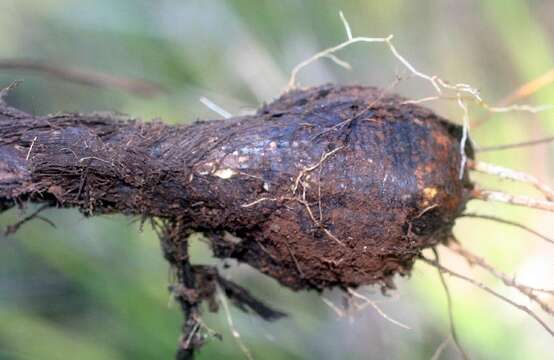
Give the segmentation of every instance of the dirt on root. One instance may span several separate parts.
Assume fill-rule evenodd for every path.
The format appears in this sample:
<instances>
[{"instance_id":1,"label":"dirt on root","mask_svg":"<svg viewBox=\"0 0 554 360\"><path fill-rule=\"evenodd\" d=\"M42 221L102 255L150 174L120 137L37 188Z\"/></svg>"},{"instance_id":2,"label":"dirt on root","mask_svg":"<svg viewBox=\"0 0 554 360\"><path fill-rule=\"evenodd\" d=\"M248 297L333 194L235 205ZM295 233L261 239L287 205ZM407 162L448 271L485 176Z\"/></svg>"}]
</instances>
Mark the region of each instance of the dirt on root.
<instances>
[{"instance_id":1,"label":"dirt on root","mask_svg":"<svg viewBox=\"0 0 554 360\"><path fill-rule=\"evenodd\" d=\"M403 98L370 87L327 85L308 89L291 91L261 109L254 115L178 126L122 119L109 114L60 114L37 117L0 105L0 210L25 200L77 207L87 215L116 212L178 223L185 231L164 246L168 250L187 240L179 236L198 230L206 234L217 257L234 259L247 263L292 289L321 289L334 286L347 287L377 283L390 287L393 275L408 273L421 250L446 240L456 218L462 212L472 185L466 174L459 179L461 129L421 106L405 103ZM468 144L466 151L470 158L473 152Z\"/></svg>"},{"instance_id":2,"label":"dirt on root","mask_svg":"<svg viewBox=\"0 0 554 360\"><path fill-rule=\"evenodd\" d=\"M393 287L393 276L408 274L422 250L448 240L455 220L463 211L473 186L466 171L460 176L462 129L424 108L377 88L327 85L288 92L253 115L222 120L198 121L190 125L171 126L158 121L143 122L108 113L60 113L48 116L34 116L8 106L1 100L6 91L0 92L0 212L28 201L45 204L33 213L7 229L11 233L47 206L76 207L86 215L121 213L151 221L160 238L163 254L175 270L176 282L170 288L185 316L177 354L178 360L191 359L207 338L201 319L201 304L206 302L211 310L217 310L216 292L220 290L241 309L252 312L267 320L277 319L286 315L255 298L250 292L220 275L215 267L192 264L188 252L188 236L194 232L203 232L209 240L216 257L234 259L250 265L292 289L345 288L377 283L384 289ZM467 157L473 158L469 141L464 151Z\"/></svg>"},{"instance_id":3,"label":"dirt on root","mask_svg":"<svg viewBox=\"0 0 554 360\"><path fill-rule=\"evenodd\" d=\"M214 252L219 257L232 257L249 264L294 289L312 288L319 289L335 286L346 287L378 283L391 288L393 275L408 273L421 250L447 240L456 217L463 211L471 184L466 174L460 179L460 145L461 129L422 107L404 103L404 99L375 88L323 86L318 88L290 92L261 109L254 117L265 124L262 132L260 127L241 128L238 143L214 153L197 165L214 164L221 175L227 168L236 171L237 180L246 175L258 180L251 185L261 185L262 189L236 192L222 184L232 184L234 176L221 182L221 188L214 189L220 199L223 191L239 205L230 216L253 219L237 229L228 228L238 239L223 235L212 236ZM466 150L469 156L473 155L469 145Z\"/></svg>"}]
</instances>

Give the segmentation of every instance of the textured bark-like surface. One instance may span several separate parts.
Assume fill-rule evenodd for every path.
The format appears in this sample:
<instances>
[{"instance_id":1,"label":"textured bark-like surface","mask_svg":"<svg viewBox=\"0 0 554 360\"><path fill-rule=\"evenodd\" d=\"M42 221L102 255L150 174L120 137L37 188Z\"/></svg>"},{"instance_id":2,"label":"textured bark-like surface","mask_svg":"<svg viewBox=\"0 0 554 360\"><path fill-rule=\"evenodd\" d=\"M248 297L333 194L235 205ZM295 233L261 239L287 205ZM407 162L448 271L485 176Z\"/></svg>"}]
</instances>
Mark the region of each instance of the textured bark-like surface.
<instances>
[{"instance_id":1,"label":"textured bark-like surface","mask_svg":"<svg viewBox=\"0 0 554 360\"><path fill-rule=\"evenodd\" d=\"M151 220L160 237L164 256L175 269L177 281L171 288L185 315L177 359L191 359L205 340L199 305L205 300L214 311L218 305L214 297L218 287L239 307L271 321L284 315L253 298L246 290L220 276L214 267L191 265L188 253L188 234L199 231L206 234L217 257L232 258L247 263L293 289L319 289L336 286L345 288L368 284L391 287L394 274L407 274L421 250L447 240L455 219L463 210L472 186L467 176L459 177L461 129L420 106L405 104L403 99L374 88L354 86L326 86L289 92L251 116L171 127L160 122L142 122L104 113L34 116L7 106L1 99L6 91L0 92L0 211L28 201L54 206L77 207L86 215L118 212ZM469 145L465 150L470 158L473 154ZM7 231L17 231L18 223Z\"/></svg>"},{"instance_id":2,"label":"textured bark-like surface","mask_svg":"<svg viewBox=\"0 0 554 360\"><path fill-rule=\"evenodd\" d=\"M289 92L251 116L174 126L156 122L141 122L101 113L33 116L0 104L0 209L28 200L81 209L87 215L116 212L148 218L178 219L182 229L205 232L211 240L215 255L224 258L230 257L249 264L293 289L319 289L335 286L345 287L376 283L389 286L392 275L408 273L419 252L446 239L455 219L462 212L471 184L466 176L459 180L460 148L459 141L461 130L423 107L403 103L403 98L385 94L379 89L356 86L326 86Z\"/></svg>"}]
</instances>

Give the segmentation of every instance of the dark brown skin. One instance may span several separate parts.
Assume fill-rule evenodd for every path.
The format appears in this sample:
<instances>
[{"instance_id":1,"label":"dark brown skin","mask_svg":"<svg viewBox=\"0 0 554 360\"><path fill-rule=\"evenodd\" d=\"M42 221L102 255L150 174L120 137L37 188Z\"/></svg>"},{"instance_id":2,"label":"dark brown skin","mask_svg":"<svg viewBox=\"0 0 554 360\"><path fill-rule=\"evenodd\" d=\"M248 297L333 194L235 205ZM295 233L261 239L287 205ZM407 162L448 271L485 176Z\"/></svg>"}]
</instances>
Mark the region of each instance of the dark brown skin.
<instances>
[{"instance_id":1,"label":"dark brown skin","mask_svg":"<svg viewBox=\"0 0 554 360\"><path fill-rule=\"evenodd\" d=\"M184 288L192 289L209 280L188 264L186 236L192 232L203 232L209 238L216 256L245 262L293 289L317 289L375 284L390 288L394 274L407 274L421 250L446 241L455 220L463 210L472 186L465 173L462 181L459 175L461 129L422 107L403 103L404 99L375 88L327 85L288 93L260 109L255 115L176 126L118 119L109 114L61 114L39 118L0 104L0 210L28 200L66 207L77 207L87 215L118 213L157 219L165 256L178 269ZM194 296L181 289L182 303L194 303ZM209 298L209 295L195 294L196 298ZM466 152L470 158L473 153L468 145ZM194 346L184 340L181 347Z\"/></svg>"}]
</instances>

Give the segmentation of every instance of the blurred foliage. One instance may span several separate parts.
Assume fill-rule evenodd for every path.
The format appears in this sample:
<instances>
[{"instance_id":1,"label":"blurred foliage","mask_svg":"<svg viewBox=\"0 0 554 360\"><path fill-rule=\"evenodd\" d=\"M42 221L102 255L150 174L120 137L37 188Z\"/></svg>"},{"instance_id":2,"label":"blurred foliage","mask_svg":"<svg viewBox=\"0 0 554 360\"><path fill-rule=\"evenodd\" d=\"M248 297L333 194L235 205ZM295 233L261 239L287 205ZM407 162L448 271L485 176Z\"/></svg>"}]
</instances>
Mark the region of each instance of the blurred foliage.
<instances>
[{"instance_id":1,"label":"blurred foliage","mask_svg":"<svg viewBox=\"0 0 554 360\"><path fill-rule=\"evenodd\" d=\"M159 81L170 93L147 100L111 89L89 88L34 73L0 70L0 85L6 85L17 78L25 81L8 101L36 114L60 111L116 110L149 119L156 116L173 123L218 117L197 100L204 95L234 114L245 113L281 94L293 66L319 50L344 40L345 34L337 12L343 9L355 34L371 36L394 34L396 47L421 70L457 82L467 82L481 89L484 97L494 104L521 84L553 68L554 3L549 1L334 1L305 1L107 0L85 1L59 0L1 0L0 5L0 58L32 58L54 64L89 68L113 74ZM171 277L152 230L120 215L86 219L73 210L48 210L44 215L56 224L56 229L38 220L25 226L14 236L0 238L0 359L163 359L173 357L182 316L166 291ZM226 270L227 274L291 316L272 325L232 308L232 315L244 341L258 359L429 359L448 332L445 298L435 270L418 263L410 280L398 279L398 292L388 299L372 288L365 289L389 315L413 327L410 331L394 326L369 309L340 320L314 293L293 293L243 265ZM449 279L461 341L476 359L547 359L554 353L553 340L531 319L474 288ZM554 250L519 231L508 227L473 219L460 221L454 232L468 247L488 257L492 263L532 284L552 287ZM332 82L388 86L402 68L385 47L356 45L343 51L340 56L354 65L350 73L323 59L300 74L302 85ZM530 139L554 131L551 112L537 117L520 113L498 115L471 133L478 144L491 145ZM527 171L553 183L553 147L539 147L484 154L484 160ZM212 339L199 358L244 358L221 314L205 314L206 325L223 334L224 340ZM552 214L473 202L469 209L522 221L552 236ZM402 82L396 90L406 96L418 99L432 94L432 88L422 80L412 79ZM485 176L474 177L480 184L532 194L528 187L496 182ZM461 118L460 110L450 102L428 104L455 122ZM194 240L193 255L196 262L214 262L200 236ZM554 103L554 86L549 86L526 101L535 104ZM468 271L467 265L445 250L441 258L450 267ZM0 216L1 228L16 221L21 214L16 208ZM343 299L336 290L324 295L339 305ZM442 358L457 358L456 350L450 345ZM472 107L472 117L483 118L485 113ZM483 280L500 289L501 285L484 276Z\"/></svg>"}]
</instances>

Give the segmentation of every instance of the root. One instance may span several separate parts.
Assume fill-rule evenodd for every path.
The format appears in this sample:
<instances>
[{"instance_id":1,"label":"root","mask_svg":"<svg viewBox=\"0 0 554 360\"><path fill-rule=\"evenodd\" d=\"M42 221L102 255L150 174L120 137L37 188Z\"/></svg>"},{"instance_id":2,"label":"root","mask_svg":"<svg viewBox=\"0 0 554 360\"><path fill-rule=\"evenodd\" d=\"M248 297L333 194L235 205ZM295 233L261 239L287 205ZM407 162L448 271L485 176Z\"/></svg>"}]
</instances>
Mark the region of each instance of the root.
<instances>
[{"instance_id":1,"label":"root","mask_svg":"<svg viewBox=\"0 0 554 360\"><path fill-rule=\"evenodd\" d=\"M537 114L549 110L554 109L554 105L545 105L533 106L525 104L505 106L491 106L484 102L476 101L476 98L472 96L465 96L461 93L456 96L441 95L424 97L419 99L404 101L403 104L422 104L428 102L441 100L456 101L460 98L464 101L468 101L475 102L490 113L524 112L525 113ZM475 128L483 123L482 122L474 122Z\"/></svg>"},{"instance_id":2,"label":"root","mask_svg":"<svg viewBox=\"0 0 554 360\"><path fill-rule=\"evenodd\" d=\"M550 243L554 244L554 239L552 239L523 224L514 221L502 219L502 218L491 215L485 215L470 213L466 213L459 216L462 217L475 218L488 220L517 227L534 235Z\"/></svg>"},{"instance_id":3,"label":"root","mask_svg":"<svg viewBox=\"0 0 554 360\"><path fill-rule=\"evenodd\" d=\"M289 90L296 87L298 73L303 69L319 59L327 57L353 44L360 43L385 43L393 55L413 76L426 80L431 84L438 94L442 94L444 90L449 90L453 91L457 94L464 94L468 95L479 103L483 103L478 90L467 84L459 83L453 85L434 75L428 75L419 71L400 54L392 42L394 35L389 35L386 37L353 37L351 27L341 11L339 15L343 23L347 37L347 40L335 46L323 50L317 53L295 66L291 72L288 85Z\"/></svg>"},{"instance_id":4,"label":"root","mask_svg":"<svg viewBox=\"0 0 554 360\"><path fill-rule=\"evenodd\" d=\"M316 61L322 58L338 59L333 54L355 43L385 43L393 55L413 76L426 80L431 84L438 94L440 98L445 90L454 92L458 105L463 110L463 136L461 142L461 151L460 178L463 177L467 157L465 151L465 145L469 135L470 122L468 109L464 97L468 97L481 106L492 112L509 111L517 108L509 109L491 107L483 101L477 89L467 84L462 83L450 84L446 81L434 75L428 75L419 71L400 54L392 42L393 34L386 37L353 37L351 27L341 11L339 14L346 32L347 40L335 46L323 50L315 54L297 65L292 69L287 89L290 90L296 87L298 73L304 68ZM520 110L533 110L531 107L519 106ZM339 64L351 66L340 59Z\"/></svg>"},{"instance_id":5,"label":"root","mask_svg":"<svg viewBox=\"0 0 554 360\"><path fill-rule=\"evenodd\" d=\"M20 85L22 81L18 80L14 81L7 86L3 88L0 88L0 104L6 105L5 100L5 99L8 95L11 92Z\"/></svg>"},{"instance_id":6,"label":"root","mask_svg":"<svg viewBox=\"0 0 554 360\"><path fill-rule=\"evenodd\" d=\"M252 359L252 354L244 344L231 316L227 300L230 300L242 310L250 310L266 319L275 319L285 315L270 308L250 295L246 290L221 277L215 268L207 266L193 265L189 262L187 237L190 231L179 220L181 215L174 215L182 209L176 208L175 213L154 212L150 216L163 216L166 220L159 226L162 245L165 256L176 271L176 282L171 289L184 314L184 322L182 328L182 335L178 352L178 359L190 359L207 339L206 333L207 329L201 318L201 304L205 302L215 309L217 305L216 297L225 312L228 325L234 338L245 355L248 359ZM290 90L295 87L297 75L304 68L320 58L328 58L343 67L347 68L351 66L336 56L336 52L355 43L384 43L399 62L414 76L429 82L438 95L405 102L415 104L440 99L454 99L463 112L463 133L458 146L457 137L452 136L455 150L451 154L457 157L460 150L461 161L459 170L461 178L467 168L478 171L487 172L503 178L525 182L533 185L546 195L548 200L536 199L522 196L518 196L487 190L474 190L471 198L489 201L496 201L554 212L554 191L531 176L486 164L469 161L465 152L466 144L469 140L470 124L469 103L475 103L491 112L524 111L533 113L550 109L552 106L534 107L523 105L515 105L503 107L492 107L485 103L481 97L478 90L466 84L460 83L452 85L438 77L425 74L419 71L400 54L392 43L393 35L381 38L353 37L350 26L342 13L340 13L346 33L347 40L340 44L320 52L296 66L292 71L288 86ZM336 148L323 154L320 159L312 158L308 163L316 162L303 168L300 162L291 162L293 168L300 170L296 178L283 180L288 186L284 192L270 195L275 197L263 197L241 205L242 208L249 208L268 201L295 201L304 207L309 217L308 221L304 215L302 207L296 216L301 214L303 228L311 228L310 220L330 238L341 246L346 245L325 227L324 210L322 206L321 192L322 170L326 160L345 147ZM455 329L452 311L452 298L442 272L444 272L469 282L474 285L527 313L543 326L554 337L554 333L544 321L528 308L515 302L500 294L483 284L446 268L441 265L437 253L434 261L421 256L422 260L438 269L441 281L446 293L451 334L439 348L436 353L437 358L451 337L466 360L467 356L460 345ZM552 309L543 303L535 294L540 290L520 285L506 275L495 270L482 259L454 247L454 251L457 251L469 261L490 272L509 286L517 289L542 306L547 313L552 314ZM187 208L187 216L196 219L196 213L207 217L206 213L214 211L212 217L234 217L230 212L218 211L226 206L230 209L236 209L237 200L240 205L243 194L253 194L245 191L251 189L245 186L240 193L241 198L234 198L232 204L228 205L223 201L217 201L215 206L209 206L196 212ZM120 169L113 165L115 160L109 158L103 159L99 157L87 155L97 153L88 150L79 153L77 166L87 159L89 165L99 163L98 168L109 174ZM349 287L348 292L352 298L363 301L363 305L373 307L382 317L394 324L403 328L411 329L407 326L391 318L373 301ZM338 115L338 121L343 121L328 129L323 129L323 133L347 126L373 106L386 94L385 90L376 100L364 101L370 105L364 111L356 113L352 110L348 119L344 121L342 116ZM307 192L312 182L309 178L311 172L319 171L317 194L318 215L313 209L314 202L310 203L311 197ZM25 141L23 149L28 150L26 160L35 156L40 147L37 143L35 147L36 135L32 142L28 142L32 137ZM214 149L214 145L209 149L200 148L204 154L195 155L183 163L192 165L200 161ZM199 146L202 142L200 137L189 141L183 135L182 141L167 142L173 150L177 144L195 144ZM236 226L229 226L230 229L236 229L247 231L251 231L257 223L248 224L249 218L244 221L241 213L235 216L251 227L242 227L242 222ZM202 102L222 116L227 117L232 116L204 97ZM165 141L164 137L169 137L173 130L167 132L161 127L151 127L160 133L156 139L161 145ZM203 225L196 224L199 229L209 229L211 224L218 224L212 228L221 229L219 219L210 219ZM295 255L287 243L287 247L293 262L300 275L304 276ZM180 193L190 185L176 181L176 186L170 194ZM81 183L78 188L77 199L79 199L84 186L86 172L82 172L85 174ZM434 204L420 212L417 218L421 217L428 211L436 207L442 208ZM216 146L218 146L236 133L232 133L228 138L215 138ZM272 273L268 271L275 279L282 280L286 278L276 271ZM190 175L190 184L192 180L192 174L182 171L177 175L187 175L178 178L185 179ZM155 200L149 203L141 204L141 209L157 202L157 196L151 196ZM287 269L286 276L294 277L294 269ZM129 141L137 139L142 135L142 130L135 136L129 137ZM222 180L227 179L233 175L214 175ZM399 272L399 265L395 264L390 273ZM349 232L339 229L337 233L341 237ZM299 281L289 282L300 288L303 283ZM205 127L207 133L212 133L211 129L219 129L215 127ZM15 131L11 137L17 139L22 137ZM390 238L385 236L386 240L393 239L395 232L391 231ZM126 197L118 198L118 202L125 203ZM148 190L148 186L141 186L140 195L144 189ZM391 249L397 243L387 242ZM2 90L0 98L6 94L8 90ZM339 264L342 259L336 260L331 258L330 262L335 261ZM107 129L106 135L116 131ZM282 263L290 267L286 258ZM189 152L183 150L183 155L189 156ZM454 170L454 175L458 169L456 162ZM262 262L259 269L265 270L261 266L267 264ZM227 126L236 126L228 121ZM224 169L230 171L234 175L234 169ZM166 194L166 191L160 191L159 194ZM301 234L312 235L307 231ZM199 122L193 126L202 126ZM129 210L124 206L120 207L124 210ZM185 200L179 203L187 203L188 199ZM409 272L401 267L402 272ZM311 239L307 236L301 239ZM263 250L263 244L258 243ZM252 252L253 256L260 254ZM322 281L322 286L328 284ZM100 152L97 156L104 156ZM111 166L106 168L105 163ZM305 268L307 276L309 271ZM369 277L363 278L365 282ZM82 207L81 203L75 203ZM238 230L236 234L242 234ZM415 256L413 252L409 256ZM390 230L383 226L386 231ZM146 213L141 215L147 217ZM549 290L542 291L550 293ZM142 170L143 167L136 167ZM256 194L261 194L257 190ZM196 198L192 198L196 203ZM518 225L524 229L523 225ZM193 222L189 219L189 223Z\"/></svg>"},{"instance_id":7,"label":"root","mask_svg":"<svg viewBox=\"0 0 554 360\"><path fill-rule=\"evenodd\" d=\"M233 282L222 277L216 269L212 267L211 271L214 275L219 289L223 291L225 295L237 308L246 313L250 311L267 321L274 321L286 317L286 313L274 309L257 299L247 290L238 285Z\"/></svg>"},{"instance_id":8,"label":"root","mask_svg":"<svg viewBox=\"0 0 554 360\"><path fill-rule=\"evenodd\" d=\"M321 132L316 135L311 139L312 141L327 133L344 127L348 125L359 118L367 112L369 111L377 104L392 90L397 86L402 79L401 77L397 76L393 82L386 88L382 90L378 96L368 105L365 108L346 120L343 121Z\"/></svg>"},{"instance_id":9,"label":"root","mask_svg":"<svg viewBox=\"0 0 554 360\"><path fill-rule=\"evenodd\" d=\"M275 198L261 197L263 198L256 199L256 200L249 203L243 204L242 203L241 207L246 208L252 207L263 202L268 201L279 201L280 199Z\"/></svg>"},{"instance_id":10,"label":"root","mask_svg":"<svg viewBox=\"0 0 554 360\"><path fill-rule=\"evenodd\" d=\"M320 298L328 307L336 313L339 318L346 316L346 315L345 311L344 311L337 306L329 299L321 295Z\"/></svg>"},{"instance_id":11,"label":"root","mask_svg":"<svg viewBox=\"0 0 554 360\"><path fill-rule=\"evenodd\" d=\"M522 85L507 96L502 100L500 101L500 105L507 106L523 99L527 98L546 86L550 84L554 81L554 69L552 69L534 79ZM475 124L477 126L481 126L486 122L490 120L490 117L488 117Z\"/></svg>"},{"instance_id":12,"label":"root","mask_svg":"<svg viewBox=\"0 0 554 360\"><path fill-rule=\"evenodd\" d=\"M281 312L273 309L253 297L247 290L220 276L216 268L211 266L191 265L188 253L188 238L190 231L177 219L170 219L159 222L152 220L152 224L161 241L164 256L175 270L176 274L176 283L170 286L170 290L179 304L184 316L184 322L182 326L182 334L177 353L177 360L192 360L196 351L202 347L208 337L214 331L208 331L201 319L200 305L206 301L211 311L218 311L216 295L224 308L232 334L238 342L245 354L250 354L240 340L240 335L234 327L228 308L227 299L231 300L239 309L246 312L250 310L266 320L276 320L286 315ZM252 359L251 355L247 358Z\"/></svg>"},{"instance_id":13,"label":"root","mask_svg":"<svg viewBox=\"0 0 554 360\"><path fill-rule=\"evenodd\" d=\"M307 185L303 182L300 182L303 188L302 197L300 198L294 198L294 200L304 206L308 215L315 226L321 228L325 234L340 245L344 247L346 245L334 235L323 225L321 221L321 216L319 221L316 219L311 209L310 205L306 199L306 189ZM320 206L320 213L322 214ZM317 205L320 205L319 201Z\"/></svg>"},{"instance_id":14,"label":"root","mask_svg":"<svg viewBox=\"0 0 554 360\"><path fill-rule=\"evenodd\" d=\"M496 268L489 264L482 258L474 254L462 247L458 241L456 239L448 243L448 248L465 258L470 265L476 265L483 269L496 278L500 280L508 287L514 288L527 297L536 303L548 314L554 316L554 309L548 304L540 299L534 292L545 292L550 294L554 294L554 290L537 289L532 287L520 284L516 282L515 277L512 277L496 269Z\"/></svg>"},{"instance_id":15,"label":"root","mask_svg":"<svg viewBox=\"0 0 554 360\"><path fill-rule=\"evenodd\" d=\"M490 113L503 113L516 111L520 112L537 113L553 109L554 105L531 106L524 104L509 105L507 101L505 106L491 106L483 100L478 89L464 83L451 84L435 75L428 75L419 71L398 52L392 41L394 36L392 34L386 37L353 37L350 25L341 10L339 14L346 33L346 41L332 47L323 50L298 64L292 69L288 83L287 90L295 89L298 73L304 68L322 58L329 58L342 67L350 69L350 64L336 57L335 53L351 45L358 43L384 43L393 55L413 76L428 81L439 95L425 97L418 100L407 101L404 103L418 104L429 101L444 99L451 99L456 101L463 114L462 120L463 130L460 146L460 152L461 158L459 176L463 178L466 163L468 159L465 151L466 143L469 137L470 125L470 119L467 101L472 101ZM550 73L547 79L539 79L537 84L529 87L535 89L545 83L552 81ZM448 91L455 93L455 97L450 97L443 92ZM521 90L523 94L529 90ZM516 96L513 100L521 98ZM347 122L353 121L350 118ZM341 123L335 126L342 126Z\"/></svg>"},{"instance_id":16,"label":"root","mask_svg":"<svg viewBox=\"0 0 554 360\"><path fill-rule=\"evenodd\" d=\"M463 128L462 137L460 141L460 154L461 158L459 174L459 178L462 179L464 175L467 160L466 149L466 144L468 140L470 124L468 108L465 102L462 98L460 93L458 91L457 96L457 100L458 104L463 111Z\"/></svg>"},{"instance_id":17,"label":"root","mask_svg":"<svg viewBox=\"0 0 554 360\"><path fill-rule=\"evenodd\" d=\"M525 112L535 114L554 109L554 105L545 105L534 106L528 105L514 105L502 107L496 107L484 106L489 112L494 113L520 112Z\"/></svg>"},{"instance_id":18,"label":"root","mask_svg":"<svg viewBox=\"0 0 554 360\"><path fill-rule=\"evenodd\" d=\"M402 328L409 330L412 328L392 318L385 313L375 302L371 300L367 297L357 292L353 289L351 288L347 288L347 291L350 295L363 301L367 304L374 308L377 312L381 316L388 321Z\"/></svg>"},{"instance_id":19,"label":"root","mask_svg":"<svg viewBox=\"0 0 554 360\"><path fill-rule=\"evenodd\" d=\"M200 97L199 101L212 111L226 119L231 118L233 115L209 99L205 97Z\"/></svg>"},{"instance_id":20,"label":"root","mask_svg":"<svg viewBox=\"0 0 554 360\"><path fill-rule=\"evenodd\" d=\"M289 245L288 240L285 240L285 245L289 253L298 272L301 278L305 278L305 276L296 257L293 252Z\"/></svg>"},{"instance_id":21,"label":"root","mask_svg":"<svg viewBox=\"0 0 554 360\"><path fill-rule=\"evenodd\" d=\"M346 288L347 295L344 299L343 308L339 307L331 300L321 295L320 298L337 316L339 318L343 318L348 315L351 323L353 320L352 315L363 310L368 307L372 307L376 312L386 320L404 329L410 330L412 328L392 318L381 309L378 304L389 300L382 301L369 299L368 297L358 292L351 288ZM362 300L361 304L355 300ZM397 301L398 297L393 298Z\"/></svg>"},{"instance_id":22,"label":"root","mask_svg":"<svg viewBox=\"0 0 554 360\"><path fill-rule=\"evenodd\" d=\"M35 136L32 141L26 156L25 160L29 160L32 150L36 141L38 137L36 136Z\"/></svg>"},{"instance_id":23,"label":"root","mask_svg":"<svg viewBox=\"0 0 554 360\"><path fill-rule=\"evenodd\" d=\"M449 321L450 336L464 360L468 360L469 358L460 343L455 326L453 311L453 307L451 294L448 286L443 274L439 268L438 270L438 275L445 293L447 304L447 309ZM436 263L440 263L438 251L433 247L433 251L435 258ZM438 355L440 357L440 351Z\"/></svg>"},{"instance_id":24,"label":"root","mask_svg":"<svg viewBox=\"0 0 554 360\"><path fill-rule=\"evenodd\" d=\"M266 201L295 201L302 205L305 208L308 215L316 227L320 227L327 236L342 246L346 246L343 242L334 235L329 230L325 228L322 222L321 193L321 171L323 163L330 157L337 152L345 148L345 146L341 146L323 154L318 162L312 165L303 168L296 177L291 187L291 191L294 197L285 197L275 198L263 197L246 204L242 204L241 207L246 208L252 207ZM318 181L318 199L319 221L315 216L306 197L306 192L308 185L303 180L308 174L318 168L320 169ZM300 186L302 187L302 194L297 194L297 191ZM300 269L298 268L299 272L302 273ZM292 256L295 261L296 264L296 259Z\"/></svg>"},{"instance_id":25,"label":"root","mask_svg":"<svg viewBox=\"0 0 554 360\"><path fill-rule=\"evenodd\" d=\"M554 212L554 201L543 200L521 195L513 195L502 192L478 189L475 189L471 194L471 198L486 201L496 202L541 210L552 212Z\"/></svg>"},{"instance_id":26,"label":"root","mask_svg":"<svg viewBox=\"0 0 554 360\"><path fill-rule=\"evenodd\" d=\"M302 170L300 172L295 180L294 184L292 187L292 193L295 194L299 184L303 177L314 170L321 166L323 163L325 161L331 156L337 152L343 149L345 146L341 146L323 154L318 162L305 168Z\"/></svg>"},{"instance_id":27,"label":"root","mask_svg":"<svg viewBox=\"0 0 554 360\"><path fill-rule=\"evenodd\" d=\"M7 226L3 234L6 236L16 233L21 226L30 221L36 218L42 220L50 225L55 228L56 228L55 224L50 220L46 218L39 215L44 210L51 206L51 204L44 204L30 214L26 216L17 222L13 224Z\"/></svg>"},{"instance_id":28,"label":"root","mask_svg":"<svg viewBox=\"0 0 554 360\"><path fill-rule=\"evenodd\" d=\"M438 269L442 272L446 273L452 276L465 281L475 286L520 310L521 311L527 314L538 322L550 335L554 337L554 330L543 320L534 312L532 310L525 306L515 302L503 295L495 291L486 285L482 283L447 268L438 263L437 261L429 259L422 255L420 255L420 259L424 262Z\"/></svg>"},{"instance_id":29,"label":"root","mask_svg":"<svg viewBox=\"0 0 554 360\"><path fill-rule=\"evenodd\" d=\"M322 224L321 192L321 171L323 163L330 157L337 152L345 148L345 146L340 146L332 150L323 154L318 162L301 170L295 180L291 188L291 192L295 195L300 184L302 187L302 192L301 196L294 199L305 207L308 214L314 225L321 228L327 236L342 246L346 246L343 242L334 235ZM320 169L318 181L318 196L319 216L319 220L316 219L306 198L306 190L308 186L303 180L307 174L319 168Z\"/></svg>"},{"instance_id":30,"label":"root","mask_svg":"<svg viewBox=\"0 0 554 360\"><path fill-rule=\"evenodd\" d=\"M488 152L520 148L538 145L544 144L548 144L554 142L554 136L544 138L515 143L499 145L495 146L482 147L474 150L477 152Z\"/></svg>"},{"instance_id":31,"label":"root","mask_svg":"<svg viewBox=\"0 0 554 360\"><path fill-rule=\"evenodd\" d=\"M243 342L241 338L240 334L234 325L234 324L227 301L221 290L218 290L218 294L220 301L223 306L224 311L226 315L226 319L230 330L232 335L235 339L241 350L247 359L252 360L254 359L250 351Z\"/></svg>"},{"instance_id":32,"label":"root","mask_svg":"<svg viewBox=\"0 0 554 360\"><path fill-rule=\"evenodd\" d=\"M479 161L472 160L468 162L468 168L475 171L496 176L500 178L529 184L533 186L545 195L546 198L550 201L554 201L554 190L550 187L533 176L528 174L510 169L495 165Z\"/></svg>"},{"instance_id":33,"label":"root","mask_svg":"<svg viewBox=\"0 0 554 360\"><path fill-rule=\"evenodd\" d=\"M448 342L452 339L452 335L449 334L439 345L431 358L431 360L438 360L442 354L442 353L448 344Z\"/></svg>"}]
</instances>

